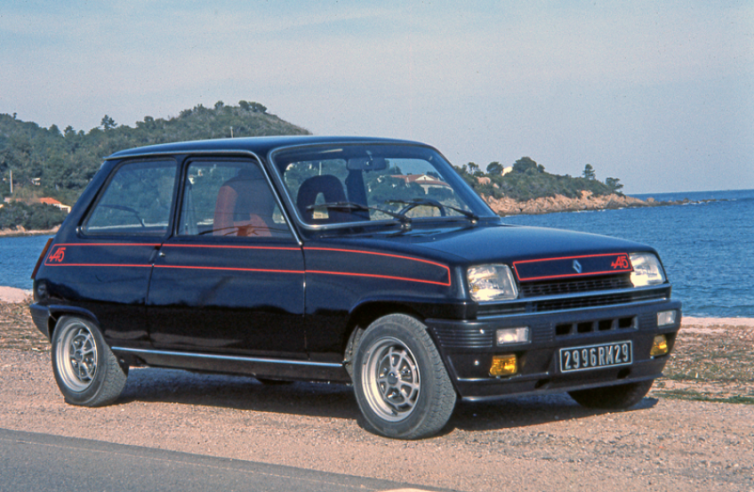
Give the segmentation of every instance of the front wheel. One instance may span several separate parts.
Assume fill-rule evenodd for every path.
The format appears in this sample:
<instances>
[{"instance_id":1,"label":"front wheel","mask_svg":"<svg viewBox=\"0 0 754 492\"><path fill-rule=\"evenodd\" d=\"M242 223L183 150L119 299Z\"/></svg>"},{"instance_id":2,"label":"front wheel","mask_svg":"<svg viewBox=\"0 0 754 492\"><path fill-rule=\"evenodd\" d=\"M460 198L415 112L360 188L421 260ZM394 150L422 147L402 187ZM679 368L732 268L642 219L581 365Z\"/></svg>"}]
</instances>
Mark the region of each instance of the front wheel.
<instances>
[{"instance_id":1,"label":"front wheel","mask_svg":"<svg viewBox=\"0 0 754 492\"><path fill-rule=\"evenodd\" d=\"M653 380L639 382L607 387L573 391L569 392L570 396L581 405L588 408L605 409L624 409L629 408L639 403L649 391L653 383Z\"/></svg>"},{"instance_id":2,"label":"front wheel","mask_svg":"<svg viewBox=\"0 0 754 492\"><path fill-rule=\"evenodd\" d=\"M67 403L91 407L109 404L116 400L121 393L126 383L128 368L120 365L117 359L105 342L99 329L91 321L74 317L62 317L55 327L52 339L52 365L56 381Z\"/></svg>"},{"instance_id":3,"label":"front wheel","mask_svg":"<svg viewBox=\"0 0 754 492\"><path fill-rule=\"evenodd\" d=\"M369 326L360 340L355 354L353 379L357 401L362 413L370 427L382 436L404 439L415 439L431 436L444 427L452 414L456 401L456 394L441 358L424 325L416 319L406 315L394 314L378 319Z\"/></svg>"}]
</instances>

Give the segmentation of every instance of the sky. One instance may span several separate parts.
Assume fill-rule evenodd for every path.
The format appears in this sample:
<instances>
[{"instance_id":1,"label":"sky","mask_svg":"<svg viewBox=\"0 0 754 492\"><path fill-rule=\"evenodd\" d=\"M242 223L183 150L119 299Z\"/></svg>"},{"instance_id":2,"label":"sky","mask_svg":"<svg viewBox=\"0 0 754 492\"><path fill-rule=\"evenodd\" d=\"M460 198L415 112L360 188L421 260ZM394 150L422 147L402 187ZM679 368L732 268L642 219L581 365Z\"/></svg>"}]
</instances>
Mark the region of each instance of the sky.
<instances>
[{"instance_id":1,"label":"sky","mask_svg":"<svg viewBox=\"0 0 754 492\"><path fill-rule=\"evenodd\" d=\"M754 188L754 1L568 1L316 1L85 1L47 2L0 0L0 111L40 125L89 131L107 114L120 124L131 126L145 117L168 118L197 105L234 104L243 99L263 103L269 112L319 135L354 135L405 138L433 144L456 165L474 162L484 169L493 160L509 166L522 156L531 157L551 173L580 175L589 162L599 178L618 177L628 194Z\"/></svg>"}]
</instances>

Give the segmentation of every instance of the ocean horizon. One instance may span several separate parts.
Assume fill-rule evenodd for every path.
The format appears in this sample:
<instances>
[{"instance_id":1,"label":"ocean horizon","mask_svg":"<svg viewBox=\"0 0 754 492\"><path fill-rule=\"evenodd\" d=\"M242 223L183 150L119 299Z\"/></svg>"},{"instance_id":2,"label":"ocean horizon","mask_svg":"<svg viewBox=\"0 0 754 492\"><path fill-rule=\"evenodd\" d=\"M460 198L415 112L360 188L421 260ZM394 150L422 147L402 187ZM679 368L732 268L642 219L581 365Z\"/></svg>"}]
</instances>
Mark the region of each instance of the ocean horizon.
<instances>
[{"instance_id":1,"label":"ocean horizon","mask_svg":"<svg viewBox=\"0 0 754 492\"><path fill-rule=\"evenodd\" d=\"M750 261L754 254L754 190L717 190L704 192L651 193L631 195L642 199L653 198L657 201L679 201L688 198L692 203L680 205L573 212L564 212L541 215L520 215L504 217L504 222L518 225L559 228L623 238L648 244L658 250L673 288L673 298L683 301L683 315L699 317L739 317L754 318L754 277ZM30 290L33 286L30 276L39 255L49 236L28 236L0 237L0 285Z\"/></svg>"}]
</instances>

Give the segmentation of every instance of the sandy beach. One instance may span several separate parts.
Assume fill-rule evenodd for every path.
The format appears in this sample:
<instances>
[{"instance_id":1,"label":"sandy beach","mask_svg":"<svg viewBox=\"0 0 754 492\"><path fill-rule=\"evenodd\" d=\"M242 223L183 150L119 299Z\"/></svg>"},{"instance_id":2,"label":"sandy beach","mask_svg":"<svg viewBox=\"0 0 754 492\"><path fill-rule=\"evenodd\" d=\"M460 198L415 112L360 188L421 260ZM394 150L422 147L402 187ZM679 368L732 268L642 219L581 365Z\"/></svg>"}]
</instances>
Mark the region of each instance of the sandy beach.
<instances>
[{"instance_id":1,"label":"sandy beach","mask_svg":"<svg viewBox=\"0 0 754 492\"><path fill-rule=\"evenodd\" d=\"M12 287L0 286L0 302L11 303L19 303L24 302L27 298L32 296L32 291Z\"/></svg>"}]
</instances>

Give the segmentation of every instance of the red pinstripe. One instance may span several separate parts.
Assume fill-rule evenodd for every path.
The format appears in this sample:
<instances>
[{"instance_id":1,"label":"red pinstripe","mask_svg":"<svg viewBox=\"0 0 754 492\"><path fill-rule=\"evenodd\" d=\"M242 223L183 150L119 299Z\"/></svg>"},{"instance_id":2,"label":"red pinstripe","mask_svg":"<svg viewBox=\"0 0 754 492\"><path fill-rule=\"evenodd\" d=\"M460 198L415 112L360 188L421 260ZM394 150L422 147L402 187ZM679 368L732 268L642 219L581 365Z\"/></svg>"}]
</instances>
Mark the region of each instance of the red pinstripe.
<instances>
[{"instance_id":1,"label":"red pinstripe","mask_svg":"<svg viewBox=\"0 0 754 492\"><path fill-rule=\"evenodd\" d=\"M299 251L302 249L298 247L285 247L263 246L228 245L214 245L192 244L180 244L173 243L169 244L164 244L163 247L179 247L202 248L213 248L236 249L268 250L280 250Z\"/></svg>"},{"instance_id":2,"label":"red pinstripe","mask_svg":"<svg viewBox=\"0 0 754 492\"><path fill-rule=\"evenodd\" d=\"M424 263L440 267L446 270L448 280L446 283L442 283L431 281L424 281L431 283L436 283L439 285L445 285L449 286L451 283L451 276L449 267L446 265L423 259L393 254L355 250L335 248L315 247L306 247L305 245L304 250L314 250L325 251L342 252L373 255L389 257L402 259Z\"/></svg>"},{"instance_id":3,"label":"red pinstripe","mask_svg":"<svg viewBox=\"0 0 754 492\"><path fill-rule=\"evenodd\" d=\"M446 270L448 278L447 282L443 282L405 277L353 272L343 272L316 270L295 270L222 267L179 265L153 265L157 268L234 271L272 273L314 274L352 276L413 282L444 286L451 286L450 270L448 266L419 258L383 253L354 250L331 248L312 247L303 249L313 250L356 253L396 258L420 262L440 267ZM278 250L299 251L300 249L295 247L228 245L178 244L164 244L163 247L225 248L229 249ZM53 267L62 266L93 267L152 267L152 264L126 264L74 263L50 264L45 261L45 265ZM54 246L78 246L83 247L96 246L100 247L113 246L142 246L159 247L159 244L132 243L61 243Z\"/></svg>"},{"instance_id":4,"label":"red pinstripe","mask_svg":"<svg viewBox=\"0 0 754 492\"><path fill-rule=\"evenodd\" d=\"M214 270L240 271L249 272L281 273L287 273L302 274L306 273L305 271L293 270L271 269L242 268L238 267L221 267L199 266L168 265L157 265L156 263L155 268L185 269Z\"/></svg>"},{"instance_id":5,"label":"red pinstripe","mask_svg":"<svg viewBox=\"0 0 754 492\"><path fill-rule=\"evenodd\" d=\"M450 286L450 283L440 282L427 280L402 277L362 273L340 272L327 271L307 270L306 273L321 274L332 275L353 276L375 278L388 279L431 284L445 286Z\"/></svg>"}]
</instances>

